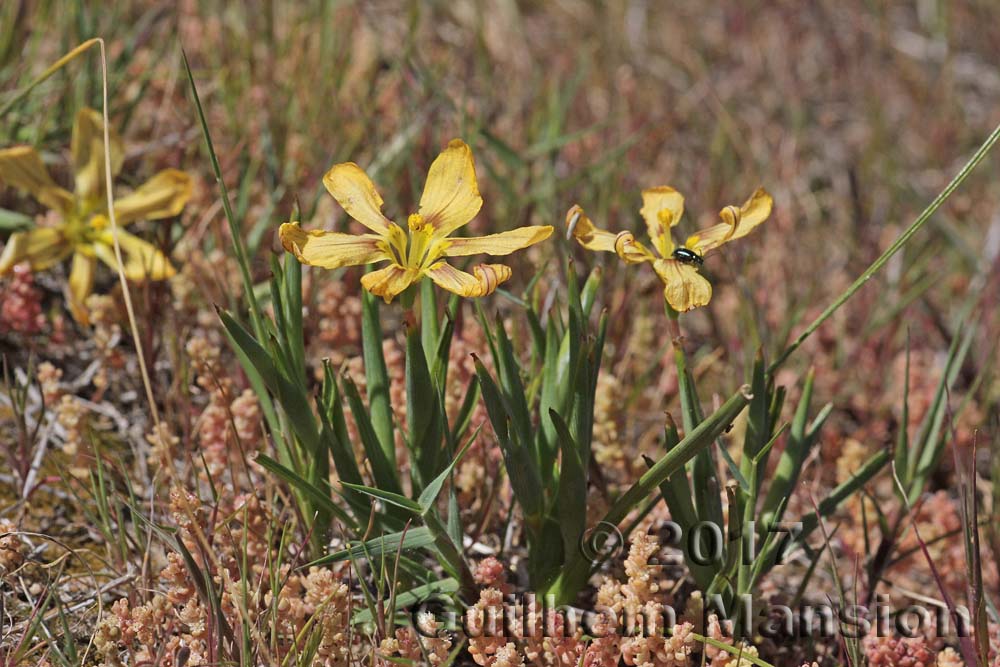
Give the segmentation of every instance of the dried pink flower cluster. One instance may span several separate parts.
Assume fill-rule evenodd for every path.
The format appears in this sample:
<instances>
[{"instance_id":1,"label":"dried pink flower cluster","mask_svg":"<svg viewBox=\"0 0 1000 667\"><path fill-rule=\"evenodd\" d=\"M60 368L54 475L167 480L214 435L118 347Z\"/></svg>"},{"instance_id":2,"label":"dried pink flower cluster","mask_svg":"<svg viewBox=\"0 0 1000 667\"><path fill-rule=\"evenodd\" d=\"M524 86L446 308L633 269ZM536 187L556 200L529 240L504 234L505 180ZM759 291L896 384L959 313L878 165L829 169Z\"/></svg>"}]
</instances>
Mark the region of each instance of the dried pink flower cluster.
<instances>
[{"instance_id":1,"label":"dried pink flower cluster","mask_svg":"<svg viewBox=\"0 0 1000 667\"><path fill-rule=\"evenodd\" d=\"M192 493L175 486L170 495L171 516L178 529L177 536L194 559L197 575L178 552L169 552L157 579L161 587L145 601L121 598L101 620L93 638L105 667L118 667L123 664L155 664L167 667L190 667L219 664L218 643L230 644L243 627L254 635L255 664L278 664L301 651L303 641L314 647L310 667L345 667L365 651L362 637L352 632L350 622L351 592L340 571L312 566L307 572L291 569L294 553L279 554L275 545L269 541L270 527L279 521L266 503L252 495L237 496L215 508L207 507ZM197 580L212 587L222 620L204 603Z\"/></svg>"},{"instance_id":2,"label":"dried pink flower cluster","mask_svg":"<svg viewBox=\"0 0 1000 667\"><path fill-rule=\"evenodd\" d=\"M90 453L90 446L86 436L88 417L90 412L84 403L73 395L63 394L55 410L56 418L64 432L62 449L65 454L71 458L71 464L70 471L74 476L84 478L89 475L88 457Z\"/></svg>"},{"instance_id":3,"label":"dried pink flower cluster","mask_svg":"<svg viewBox=\"0 0 1000 667\"><path fill-rule=\"evenodd\" d=\"M585 657L585 664L606 666L618 664L616 653L620 653L626 664L641 667L671 667L692 664L691 656L699 647L692 634L695 626L684 621L671 629L663 627L663 608L667 601L663 589L663 578L660 566L650 562L660 549L656 537L639 531L633 534L628 555L624 564L626 579L624 584L607 578L599 588L597 596L598 609L610 611L620 627L624 620L625 636L617 636L618 628L603 628L607 635L593 641Z\"/></svg>"},{"instance_id":4,"label":"dried pink flower cluster","mask_svg":"<svg viewBox=\"0 0 1000 667\"><path fill-rule=\"evenodd\" d=\"M102 362L94 376L92 382L98 391L95 401L99 398L107 388L109 383L109 370L120 369L124 366L124 360L120 351L116 350L117 343L121 334L121 328L118 322L118 304L110 295L92 294L87 297L85 304L88 312L88 320L92 328L92 339L95 345L97 356Z\"/></svg>"},{"instance_id":5,"label":"dried pink flower cluster","mask_svg":"<svg viewBox=\"0 0 1000 667\"><path fill-rule=\"evenodd\" d=\"M0 293L0 332L9 331L24 335L32 335L40 333L45 328L45 319L41 308L42 293L34 284L33 274L27 264L21 264L14 268L12 276Z\"/></svg>"},{"instance_id":6,"label":"dried pink flower cluster","mask_svg":"<svg viewBox=\"0 0 1000 667\"><path fill-rule=\"evenodd\" d=\"M438 621L431 613L423 612L418 615L419 633L410 627L397 628L393 638L386 638L381 642L380 651L384 657L399 657L417 664L439 665L447 661L452 645L452 639L446 632L442 632ZM392 664L388 660L385 664Z\"/></svg>"},{"instance_id":7,"label":"dried pink flower cluster","mask_svg":"<svg viewBox=\"0 0 1000 667\"><path fill-rule=\"evenodd\" d=\"M863 642L863 648L870 667L932 667L936 662L935 652L929 647L926 639L922 637L907 638L903 637L866 637Z\"/></svg>"},{"instance_id":8,"label":"dried pink flower cluster","mask_svg":"<svg viewBox=\"0 0 1000 667\"><path fill-rule=\"evenodd\" d=\"M17 532L17 526L8 519L0 518L0 578L8 575L13 572L23 564L27 554L27 546Z\"/></svg>"},{"instance_id":9,"label":"dried pink flower cluster","mask_svg":"<svg viewBox=\"0 0 1000 667\"><path fill-rule=\"evenodd\" d=\"M359 348L361 339L361 316L362 302L357 293L351 293L349 289L350 281L340 280L324 281L319 288L315 303L318 317L315 345L318 349L311 351L315 358L329 358L334 367L338 367L346 360L348 351L355 351ZM321 366L316 372L322 373Z\"/></svg>"},{"instance_id":10,"label":"dried pink flower cluster","mask_svg":"<svg viewBox=\"0 0 1000 667\"><path fill-rule=\"evenodd\" d=\"M245 477L242 459L257 450L261 442L261 414L256 394L248 388L232 400L233 382L220 368L221 349L203 337L192 337L188 342L186 348L196 374L196 384L209 395L209 401L196 422L196 431L200 448L208 465L208 473L214 481L219 481L222 474L229 470L235 489L247 486L236 481Z\"/></svg>"},{"instance_id":11,"label":"dried pink flower cluster","mask_svg":"<svg viewBox=\"0 0 1000 667\"><path fill-rule=\"evenodd\" d=\"M63 373L62 369L56 367L48 361L44 361L37 366L36 373L36 377L42 393L44 404L49 407L53 406L62 394L62 389L60 383Z\"/></svg>"}]
</instances>

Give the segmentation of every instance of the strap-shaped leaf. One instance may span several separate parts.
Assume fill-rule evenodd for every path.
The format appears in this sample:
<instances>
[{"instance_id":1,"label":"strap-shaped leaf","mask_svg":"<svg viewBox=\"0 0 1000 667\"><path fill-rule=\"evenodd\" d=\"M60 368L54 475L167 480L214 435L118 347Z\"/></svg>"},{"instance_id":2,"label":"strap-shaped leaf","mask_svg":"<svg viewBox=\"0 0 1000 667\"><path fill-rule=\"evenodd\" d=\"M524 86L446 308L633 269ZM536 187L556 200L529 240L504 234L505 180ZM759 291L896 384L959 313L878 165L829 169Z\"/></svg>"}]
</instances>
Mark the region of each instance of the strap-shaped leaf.
<instances>
[{"instance_id":1,"label":"strap-shaped leaf","mask_svg":"<svg viewBox=\"0 0 1000 667\"><path fill-rule=\"evenodd\" d=\"M356 522L340 507L330 498L330 490L325 490L317 486L282 464L264 454L258 454L254 460L258 464L290 485L293 489L306 496L317 506L330 513L352 530L357 527Z\"/></svg>"},{"instance_id":2,"label":"strap-shaped leaf","mask_svg":"<svg viewBox=\"0 0 1000 667\"><path fill-rule=\"evenodd\" d=\"M554 410L550 410L548 414L556 430L561 454L561 463L559 473L559 485L554 508L559 519L559 529L562 536L564 553L570 553L579 548L586 525L586 513L583 509L587 503L587 476L579 455L578 446L570 432L569 428L561 416Z\"/></svg>"},{"instance_id":3,"label":"strap-shaped leaf","mask_svg":"<svg viewBox=\"0 0 1000 667\"><path fill-rule=\"evenodd\" d=\"M405 376L407 411L406 415L408 430L409 447L414 459L414 479L418 488L422 488L438 471L438 462L442 457L442 432L445 421L443 403L436 386L432 381L431 375L424 352L419 330L410 327L407 332L405 370Z\"/></svg>"},{"instance_id":4,"label":"strap-shaped leaf","mask_svg":"<svg viewBox=\"0 0 1000 667\"><path fill-rule=\"evenodd\" d=\"M394 465L396 460L393 414L390 398L390 382L383 352L383 337L379 313L378 299L364 289L362 296L362 354L364 363L366 380L366 390L370 413L369 420L382 449L383 458Z\"/></svg>"},{"instance_id":5,"label":"strap-shaped leaf","mask_svg":"<svg viewBox=\"0 0 1000 667\"><path fill-rule=\"evenodd\" d=\"M403 531L392 533L360 543L354 543L348 548L327 555L312 561L304 567L308 567L343 561L386 555L392 555L401 550L406 551L429 547L433 545L434 539L427 527L419 526Z\"/></svg>"},{"instance_id":6,"label":"strap-shaped leaf","mask_svg":"<svg viewBox=\"0 0 1000 667\"><path fill-rule=\"evenodd\" d=\"M349 376L345 375L342 378L344 392L370 465L375 483L381 489L402 495L402 487L397 476L398 470L384 452L381 442L376 434L369 411L362 400L356 385Z\"/></svg>"},{"instance_id":7,"label":"strap-shaped leaf","mask_svg":"<svg viewBox=\"0 0 1000 667\"><path fill-rule=\"evenodd\" d=\"M516 433L512 432L510 411L505 398L492 378L479 359L475 358L477 374L487 412L501 448L505 466L513 491L529 522L539 522L541 517L544 505L544 499L540 476L530 448L518 441Z\"/></svg>"}]
</instances>

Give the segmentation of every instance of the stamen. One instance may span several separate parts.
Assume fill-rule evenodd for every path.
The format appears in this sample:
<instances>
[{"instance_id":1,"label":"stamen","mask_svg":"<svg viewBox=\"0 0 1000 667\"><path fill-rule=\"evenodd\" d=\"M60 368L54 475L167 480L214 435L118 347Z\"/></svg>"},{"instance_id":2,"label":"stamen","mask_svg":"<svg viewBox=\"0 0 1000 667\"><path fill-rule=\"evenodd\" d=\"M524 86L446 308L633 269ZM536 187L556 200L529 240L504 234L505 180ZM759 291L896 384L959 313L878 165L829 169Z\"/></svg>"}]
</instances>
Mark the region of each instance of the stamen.
<instances>
[{"instance_id":1,"label":"stamen","mask_svg":"<svg viewBox=\"0 0 1000 667\"><path fill-rule=\"evenodd\" d=\"M415 213L408 216L408 226L410 231L417 232L422 230L426 224L422 215L418 213Z\"/></svg>"}]
</instances>

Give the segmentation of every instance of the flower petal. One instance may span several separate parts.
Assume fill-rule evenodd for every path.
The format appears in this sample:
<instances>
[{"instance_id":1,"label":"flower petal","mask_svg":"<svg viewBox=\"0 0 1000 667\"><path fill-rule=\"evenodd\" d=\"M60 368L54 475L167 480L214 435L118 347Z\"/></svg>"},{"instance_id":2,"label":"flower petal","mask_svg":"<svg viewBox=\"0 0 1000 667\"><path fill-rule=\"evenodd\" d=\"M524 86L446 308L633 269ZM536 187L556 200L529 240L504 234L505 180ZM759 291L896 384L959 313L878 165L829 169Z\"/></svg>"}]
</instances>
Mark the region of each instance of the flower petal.
<instances>
[{"instance_id":1,"label":"flower petal","mask_svg":"<svg viewBox=\"0 0 1000 667\"><path fill-rule=\"evenodd\" d=\"M366 264L391 258L380 246L381 237L373 234L356 235L316 230L303 231L297 222L283 223L279 229L279 236L285 250L292 253L301 263L329 269Z\"/></svg>"},{"instance_id":2,"label":"flower petal","mask_svg":"<svg viewBox=\"0 0 1000 667\"><path fill-rule=\"evenodd\" d=\"M128 280L139 282L146 280L162 280L172 277L176 272L168 259L160 250L150 243L119 228L117 233L119 243L125 260L124 273ZM118 265L114 251L113 233L109 230L100 235L99 242L94 244L93 249L96 255L113 269L117 271Z\"/></svg>"},{"instance_id":3,"label":"flower petal","mask_svg":"<svg viewBox=\"0 0 1000 667\"><path fill-rule=\"evenodd\" d=\"M77 113L72 132L71 144L76 186L76 193L80 198L88 199L101 196L105 191L105 184L103 116L100 112L84 107ZM110 163L113 178L120 172L124 159L124 151L122 141L114 129L109 128Z\"/></svg>"},{"instance_id":4,"label":"flower petal","mask_svg":"<svg viewBox=\"0 0 1000 667\"><path fill-rule=\"evenodd\" d=\"M707 279L700 275L694 266L671 259L665 259L654 262L654 268L664 284L664 298L675 311L684 312L699 307L707 305L710 301L712 294L712 288Z\"/></svg>"},{"instance_id":5,"label":"flower petal","mask_svg":"<svg viewBox=\"0 0 1000 667\"><path fill-rule=\"evenodd\" d=\"M615 243L617 235L609 231L598 229L592 222L579 205L574 205L568 212L566 217L567 235L571 235L585 248L596 251L615 252Z\"/></svg>"},{"instance_id":6,"label":"flower petal","mask_svg":"<svg viewBox=\"0 0 1000 667\"><path fill-rule=\"evenodd\" d=\"M634 236L631 232L625 231L619 233L616 237L614 247L615 251L622 259L628 263L642 263L656 260L656 257L642 244L635 240Z\"/></svg>"},{"instance_id":7,"label":"flower petal","mask_svg":"<svg viewBox=\"0 0 1000 667\"><path fill-rule=\"evenodd\" d=\"M73 195L57 185L52 179L37 152L29 146L17 146L0 151L0 182L26 192L48 208L65 213L69 212L73 205Z\"/></svg>"},{"instance_id":8,"label":"flower petal","mask_svg":"<svg viewBox=\"0 0 1000 667\"><path fill-rule=\"evenodd\" d=\"M721 210L719 214L723 222L688 238L685 244L687 248L703 254L728 242L744 237L769 217L773 207L773 198L762 188L758 188L741 207L728 206Z\"/></svg>"},{"instance_id":9,"label":"flower petal","mask_svg":"<svg viewBox=\"0 0 1000 667\"><path fill-rule=\"evenodd\" d=\"M190 176L184 172L174 169L168 169L158 173L127 196L115 201L114 208L118 224L124 225L137 220L156 220L175 216L179 214L192 194L192 181Z\"/></svg>"},{"instance_id":10,"label":"flower petal","mask_svg":"<svg viewBox=\"0 0 1000 667\"><path fill-rule=\"evenodd\" d=\"M475 267L473 275L455 268L449 264L442 261L434 265L426 272L437 285L460 296L473 298L485 296L494 292L500 284L508 280L512 276L512 271L508 266L500 264L482 264Z\"/></svg>"},{"instance_id":11,"label":"flower petal","mask_svg":"<svg viewBox=\"0 0 1000 667\"><path fill-rule=\"evenodd\" d=\"M323 178L324 185L330 193L351 217L372 231L383 234L387 232L391 223L381 212L383 201L369 177L357 164L350 162L334 165Z\"/></svg>"},{"instance_id":12,"label":"flower petal","mask_svg":"<svg viewBox=\"0 0 1000 667\"><path fill-rule=\"evenodd\" d=\"M673 242L670 235L670 228L679 223L684 211L684 197L673 188L666 186L645 189L642 193L643 205L640 212L646 223L649 236L654 246L664 258L669 257L673 250Z\"/></svg>"},{"instance_id":13,"label":"flower petal","mask_svg":"<svg viewBox=\"0 0 1000 667\"><path fill-rule=\"evenodd\" d=\"M553 233L553 226L527 226L504 232L479 237L461 238L450 237L444 242L448 244L443 255L452 257L473 255L481 253L496 256L507 255L540 242L548 238Z\"/></svg>"},{"instance_id":14,"label":"flower petal","mask_svg":"<svg viewBox=\"0 0 1000 667\"><path fill-rule=\"evenodd\" d=\"M72 248L59 229L48 227L39 227L23 232L16 232L9 237L0 256L0 275L4 275L15 266L23 262L28 262L34 272L47 269L71 255Z\"/></svg>"},{"instance_id":15,"label":"flower petal","mask_svg":"<svg viewBox=\"0 0 1000 667\"><path fill-rule=\"evenodd\" d=\"M453 139L447 147L432 163L420 202L419 211L425 222L433 226L438 237L445 236L468 223L476 216L483 202L478 189L473 156L470 147L459 139Z\"/></svg>"},{"instance_id":16,"label":"flower petal","mask_svg":"<svg viewBox=\"0 0 1000 667\"><path fill-rule=\"evenodd\" d=\"M81 324L88 325L89 317L85 303L87 298L91 293L93 289L95 269L97 261L96 257L77 251L73 256L72 265L68 281L68 295L67 304L75 320Z\"/></svg>"},{"instance_id":17,"label":"flower petal","mask_svg":"<svg viewBox=\"0 0 1000 667\"><path fill-rule=\"evenodd\" d=\"M386 303L390 303L394 297L406 290L413 282L419 278L419 271L412 269L405 269L393 264L384 268L364 274L361 279L362 286L370 292L383 298Z\"/></svg>"}]
</instances>

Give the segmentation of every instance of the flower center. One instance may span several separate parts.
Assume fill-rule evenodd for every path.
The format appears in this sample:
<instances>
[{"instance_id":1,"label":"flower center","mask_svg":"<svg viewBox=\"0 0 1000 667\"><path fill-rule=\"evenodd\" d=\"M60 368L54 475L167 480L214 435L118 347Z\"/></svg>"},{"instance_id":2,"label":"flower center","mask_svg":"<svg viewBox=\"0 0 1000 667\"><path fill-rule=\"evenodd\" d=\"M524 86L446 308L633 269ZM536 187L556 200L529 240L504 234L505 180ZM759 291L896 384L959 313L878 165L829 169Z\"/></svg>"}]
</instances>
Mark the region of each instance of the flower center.
<instances>
[{"instance_id":1,"label":"flower center","mask_svg":"<svg viewBox=\"0 0 1000 667\"><path fill-rule=\"evenodd\" d=\"M72 214L70 214L64 222L64 233L69 242L75 245L82 245L91 244L97 241L99 237L109 226L109 220L101 210L100 202L78 200Z\"/></svg>"},{"instance_id":2,"label":"flower center","mask_svg":"<svg viewBox=\"0 0 1000 667\"><path fill-rule=\"evenodd\" d=\"M433 226L425 220L418 212L408 216L407 223L408 230L403 248L397 247L395 255L401 268L420 270L424 270L440 258L443 251L442 240L435 238Z\"/></svg>"}]
</instances>

